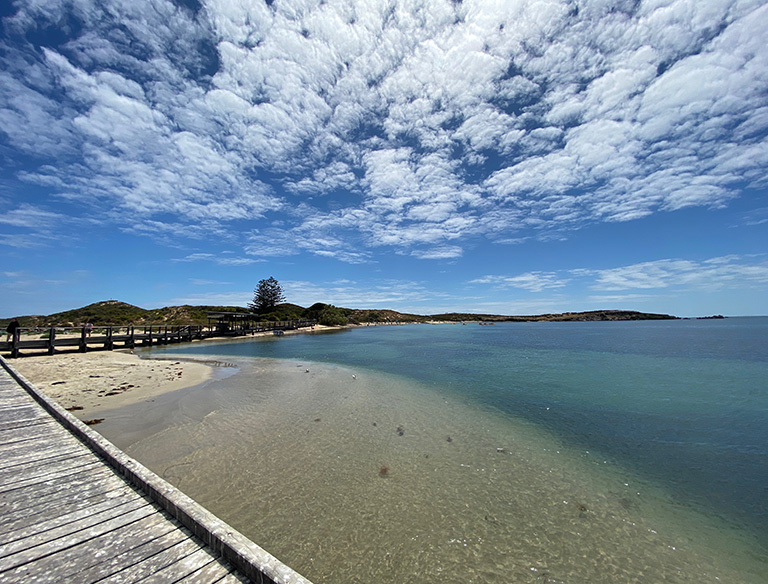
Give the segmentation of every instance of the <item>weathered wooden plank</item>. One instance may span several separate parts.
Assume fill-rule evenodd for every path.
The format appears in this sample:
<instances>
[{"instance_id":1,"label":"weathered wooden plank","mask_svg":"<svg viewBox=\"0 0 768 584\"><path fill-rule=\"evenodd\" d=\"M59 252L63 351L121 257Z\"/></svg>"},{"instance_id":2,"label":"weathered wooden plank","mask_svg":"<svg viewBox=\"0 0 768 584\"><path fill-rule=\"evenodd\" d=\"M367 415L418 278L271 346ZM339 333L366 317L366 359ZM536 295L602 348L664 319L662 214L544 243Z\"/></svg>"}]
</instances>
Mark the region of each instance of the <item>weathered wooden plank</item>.
<instances>
[{"instance_id":1,"label":"weathered wooden plank","mask_svg":"<svg viewBox=\"0 0 768 584\"><path fill-rule=\"evenodd\" d=\"M15 469L0 469L0 491L10 490L38 482L44 482L58 476L69 474L74 470L90 464L98 463L98 459L90 451L67 456L54 458L39 463L32 467L25 468L22 466Z\"/></svg>"},{"instance_id":2,"label":"weathered wooden plank","mask_svg":"<svg viewBox=\"0 0 768 584\"><path fill-rule=\"evenodd\" d=\"M35 443L28 442L19 444L16 447L7 449L0 460L0 473L7 471L14 472L13 467L20 465L36 465L47 461L64 457L69 457L73 452L82 452L82 445L76 442L69 440L63 440L43 443L38 449Z\"/></svg>"},{"instance_id":3,"label":"weathered wooden plank","mask_svg":"<svg viewBox=\"0 0 768 584\"><path fill-rule=\"evenodd\" d=\"M233 571L221 578L221 579L211 583L212 584L252 584L251 580L241 575L235 570Z\"/></svg>"},{"instance_id":4,"label":"weathered wooden plank","mask_svg":"<svg viewBox=\"0 0 768 584\"><path fill-rule=\"evenodd\" d=\"M200 549L199 543L192 539L188 539L168 548L160 553L146 558L129 566L122 570L103 580L101 584L127 584L132 582L143 581L167 566L174 564L185 557Z\"/></svg>"},{"instance_id":5,"label":"weathered wooden plank","mask_svg":"<svg viewBox=\"0 0 768 584\"><path fill-rule=\"evenodd\" d=\"M71 581L82 582L91 582L100 581L144 560L155 556L180 543L191 539L191 534L159 513L144 520L132 524L126 529L110 534L99 539L100 552L93 554L92 545L86 543L76 547L85 557L77 567L77 571L72 573ZM87 553L93 557L92 563L88 561Z\"/></svg>"},{"instance_id":6,"label":"weathered wooden plank","mask_svg":"<svg viewBox=\"0 0 768 584\"><path fill-rule=\"evenodd\" d=\"M0 406L0 411L7 409L19 407L31 404L32 400L29 396L19 395L18 393L14 393L10 388L6 389L0 389L0 400L2 400L2 406Z\"/></svg>"},{"instance_id":7,"label":"weathered wooden plank","mask_svg":"<svg viewBox=\"0 0 768 584\"><path fill-rule=\"evenodd\" d=\"M40 415L40 416L33 418L18 417L17 419L10 419L0 418L0 432L9 429L13 429L25 427L31 427L43 423L49 423L49 420L45 418L45 416Z\"/></svg>"},{"instance_id":8,"label":"weathered wooden plank","mask_svg":"<svg viewBox=\"0 0 768 584\"><path fill-rule=\"evenodd\" d=\"M145 584L163 584L169 582L175 582L179 579L190 575L211 565L212 563L221 568L215 557L207 549L198 547L198 549L176 562L159 570L150 576L141 581Z\"/></svg>"},{"instance_id":9,"label":"weathered wooden plank","mask_svg":"<svg viewBox=\"0 0 768 584\"><path fill-rule=\"evenodd\" d=\"M91 484L86 484L76 491L69 489L61 496L42 499L36 498L33 503L24 508L3 513L0 517L0 531L8 533L30 524L40 524L76 511L89 508L90 506L103 500L114 500L128 492L133 492L125 484L113 486L97 481Z\"/></svg>"},{"instance_id":10,"label":"weathered wooden plank","mask_svg":"<svg viewBox=\"0 0 768 584\"><path fill-rule=\"evenodd\" d=\"M36 483L15 489L11 489L0 493L0 524L5 516L29 507L34 507L40 505L40 499L54 503L60 498L77 497L80 489L84 489L94 483L101 484L105 481L117 481L115 487L124 485L123 481L116 476L113 471L94 461L94 463L81 469L76 469L70 474L59 477L40 483Z\"/></svg>"},{"instance_id":11,"label":"weathered wooden plank","mask_svg":"<svg viewBox=\"0 0 768 584\"><path fill-rule=\"evenodd\" d=\"M73 436L69 435L62 435L61 429L52 424L36 425L26 428L20 428L10 429L0 433L0 453L11 453L16 449L23 448L32 444L39 444L42 450L46 451L64 444L72 444L82 447L82 443Z\"/></svg>"},{"instance_id":12,"label":"weathered wooden plank","mask_svg":"<svg viewBox=\"0 0 768 584\"><path fill-rule=\"evenodd\" d=\"M35 425L31 430L30 427L14 428L0 431L0 453L4 452L6 447L9 447L21 442L32 441L40 439L45 440L60 436L60 430L56 424L51 421L51 423L44 423Z\"/></svg>"},{"instance_id":13,"label":"weathered wooden plank","mask_svg":"<svg viewBox=\"0 0 768 584\"><path fill-rule=\"evenodd\" d=\"M233 570L232 566L220 560L212 562L200 569L196 570L177 581L177 584L215 584L221 582L231 574Z\"/></svg>"},{"instance_id":14,"label":"weathered wooden plank","mask_svg":"<svg viewBox=\"0 0 768 584\"><path fill-rule=\"evenodd\" d=\"M151 505L144 506L93 526L70 534L66 538L47 541L38 545L21 550L9 556L0 557L0 573L36 560L43 560L61 550L67 549L86 541L94 540L100 536L151 515L158 511Z\"/></svg>"},{"instance_id":15,"label":"weathered wooden plank","mask_svg":"<svg viewBox=\"0 0 768 584\"><path fill-rule=\"evenodd\" d=\"M54 468L54 472L42 473L38 476L26 477L14 483L10 483L6 485L0 485L0 497L4 493L8 493L34 485L46 486L60 484L69 476L95 470L102 468L103 464L99 459L93 456L89 456L89 453L69 461L69 465L62 464L59 468Z\"/></svg>"},{"instance_id":16,"label":"weathered wooden plank","mask_svg":"<svg viewBox=\"0 0 768 584\"><path fill-rule=\"evenodd\" d=\"M118 505L114 505L96 510L92 514L79 515L76 519L45 531L41 531L34 525L8 535L6 541L0 545L0 559L61 538L67 538L75 534L87 532L90 528L110 521L115 518L129 514L150 504L143 496L127 501L120 501Z\"/></svg>"},{"instance_id":17,"label":"weathered wooden plank","mask_svg":"<svg viewBox=\"0 0 768 584\"><path fill-rule=\"evenodd\" d=\"M14 407L3 408L2 413L2 419L3 423L38 420L47 418L46 414L33 404L24 404Z\"/></svg>"},{"instance_id":18,"label":"weathered wooden plank","mask_svg":"<svg viewBox=\"0 0 768 584\"><path fill-rule=\"evenodd\" d=\"M9 421L3 420L0 416L0 434L10 430L26 428L32 430L36 427L40 427L48 425L51 423L51 419L43 417L33 420L23 420Z\"/></svg>"},{"instance_id":19,"label":"weathered wooden plank","mask_svg":"<svg viewBox=\"0 0 768 584\"><path fill-rule=\"evenodd\" d=\"M51 584L61 582L75 582L79 583L96 582L139 560L155 554L189 537L164 517L159 514L153 514L128 526L129 530L123 529L110 532L96 539L83 542L50 555L41 561L31 562L0 574L0 582L34 582L38 584Z\"/></svg>"},{"instance_id":20,"label":"weathered wooden plank","mask_svg":"<svg viewBox=\"0 0 768 584\"><path fill-rule=\"evenodd\" d=\"M80 508L68 510L62 508L60 513L43 520L38 520L33 523L6 530L4 534L4 540L8 541L21 540L40 533L50 536L60 530L64 531L74 525L71 529L79 529L88 525L91 521L100 522L102 514L120 512L125 512L126 506L139 500L148 503L144 497L132 489L126 488L88 499Z\"/></svg>"}]
</instances>

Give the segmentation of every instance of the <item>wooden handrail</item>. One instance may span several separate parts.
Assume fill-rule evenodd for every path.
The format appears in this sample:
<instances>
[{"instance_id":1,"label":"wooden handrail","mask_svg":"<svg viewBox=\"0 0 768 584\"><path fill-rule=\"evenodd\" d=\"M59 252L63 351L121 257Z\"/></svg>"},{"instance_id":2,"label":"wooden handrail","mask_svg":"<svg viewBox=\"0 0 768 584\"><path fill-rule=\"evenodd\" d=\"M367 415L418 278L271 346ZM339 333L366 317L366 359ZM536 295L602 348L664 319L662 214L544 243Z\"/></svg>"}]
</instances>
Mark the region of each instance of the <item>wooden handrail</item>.
<instances>
[{"instance_id":1,"label":"wooden handrail","mask_svg":"<svg viewBox=\"0 0 768 584\"><path fill-rule=\"evenodd\" d=\"M88 334L86 327L47 327L47 336L35 339L21 339L22 332L46 332L42 327L16 329L10 341L0 343L0 351L9 351L10 357L14 358L19 357L22 349L43 349L49 354L55 354L58 348L69 347L82 352L95 349L110 350L117 348L134 348L137 343L149 346L157 343L184 342L216 337L240 336L273 330L291 330L315 325L317 321L300 319L291 321L245 321L234 323L220 322L213 326L189 325L143 325L143 332L137 333L135 325L121 326L98 326L93 329L94 334ZM126 331L121 334L122 328Z\"/></svg>"}]
</instances>

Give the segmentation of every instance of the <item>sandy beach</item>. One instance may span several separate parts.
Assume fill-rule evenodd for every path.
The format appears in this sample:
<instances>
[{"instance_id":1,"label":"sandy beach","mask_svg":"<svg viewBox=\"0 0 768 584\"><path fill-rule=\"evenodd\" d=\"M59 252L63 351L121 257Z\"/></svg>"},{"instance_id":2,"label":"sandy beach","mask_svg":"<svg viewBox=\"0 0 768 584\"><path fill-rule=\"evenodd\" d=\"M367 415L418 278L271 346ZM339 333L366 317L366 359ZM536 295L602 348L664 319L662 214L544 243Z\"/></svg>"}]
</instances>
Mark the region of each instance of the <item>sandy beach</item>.
<instances>
[{"instance_id":1,"label":"sandy beach","mask_svg":"<svg viewBox=\"0 0 768 584\"><path fill-rule=\"evenodd\" d=\"M82 420L99 419L100 412L146 401L168 392L188 388L204 383L212 378L217 364L200 362L159 359L141 359L129 349L119 350L111 351L96 351L84 353L62 353L51 356L38 354L11 360L10 364L38 388ZM315 333L320 333L340 328L316 325L309 330L305 329L285 331L285 335ZM249 338L269 336L272 332L251 334ZM232 340L242 340L241 336Z\"/></svg>"},{"instance_id":2,"label":"sandy beach","mask_svg":"<svg viewBox=\"0 0 768 584\"><path fill-rule=\"evenodd\" d=\"M76 353L28 357L12 360L11 365L36 386L79 418L85 420L97 418L100 411L137 403L167 392L187 388L204 383L212 377L214 366L197 362L151 359L142 359L128 351L101 351L86 353Z\"/></svg>"}]
</instances>

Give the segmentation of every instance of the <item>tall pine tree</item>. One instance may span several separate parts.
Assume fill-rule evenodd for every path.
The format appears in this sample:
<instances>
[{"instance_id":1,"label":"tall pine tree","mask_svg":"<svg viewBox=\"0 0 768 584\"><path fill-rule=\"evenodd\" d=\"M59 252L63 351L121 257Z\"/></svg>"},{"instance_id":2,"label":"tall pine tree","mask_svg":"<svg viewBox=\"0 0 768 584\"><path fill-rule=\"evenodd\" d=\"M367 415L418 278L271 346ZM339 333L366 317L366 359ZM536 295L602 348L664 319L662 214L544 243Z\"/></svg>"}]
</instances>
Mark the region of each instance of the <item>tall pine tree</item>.
<instances>
[{"instance_id":1,"label":"tall pine tree","mask_svg":"<svg viewBox=\"0 0 768 584\"><path fill-rule=\"evenodd\" d=\"M272 277L265 279L260 280L257 287L254 291L254 296L253 301L249 304L249 308L254 312L259 313L266 313L272 311L278 304L282 303L285 299L282 288L276 279Z\"/></svg>"}]
</instances>

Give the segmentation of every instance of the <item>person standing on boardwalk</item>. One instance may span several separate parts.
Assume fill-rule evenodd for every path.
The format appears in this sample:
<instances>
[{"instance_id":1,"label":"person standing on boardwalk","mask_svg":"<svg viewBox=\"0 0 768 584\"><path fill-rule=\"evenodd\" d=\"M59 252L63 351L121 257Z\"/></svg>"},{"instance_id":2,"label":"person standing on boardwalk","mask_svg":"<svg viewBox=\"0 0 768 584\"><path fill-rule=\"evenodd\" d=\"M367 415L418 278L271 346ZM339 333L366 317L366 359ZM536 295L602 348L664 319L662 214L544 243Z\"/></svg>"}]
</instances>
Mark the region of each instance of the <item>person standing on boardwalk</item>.
<instances>
[{"instance_id":1,"label":"person standing on boardwalk","mask_svg":"<svg viewBox=\"0 0 768 584\"><path fill-rule=\"evenodd\" d=\"M7 342L11 342L15 336L16 332L20 327L19 323L17 319L13 319L9 324L6 329L7 335Z\"/></svg>"}]
</instances>

